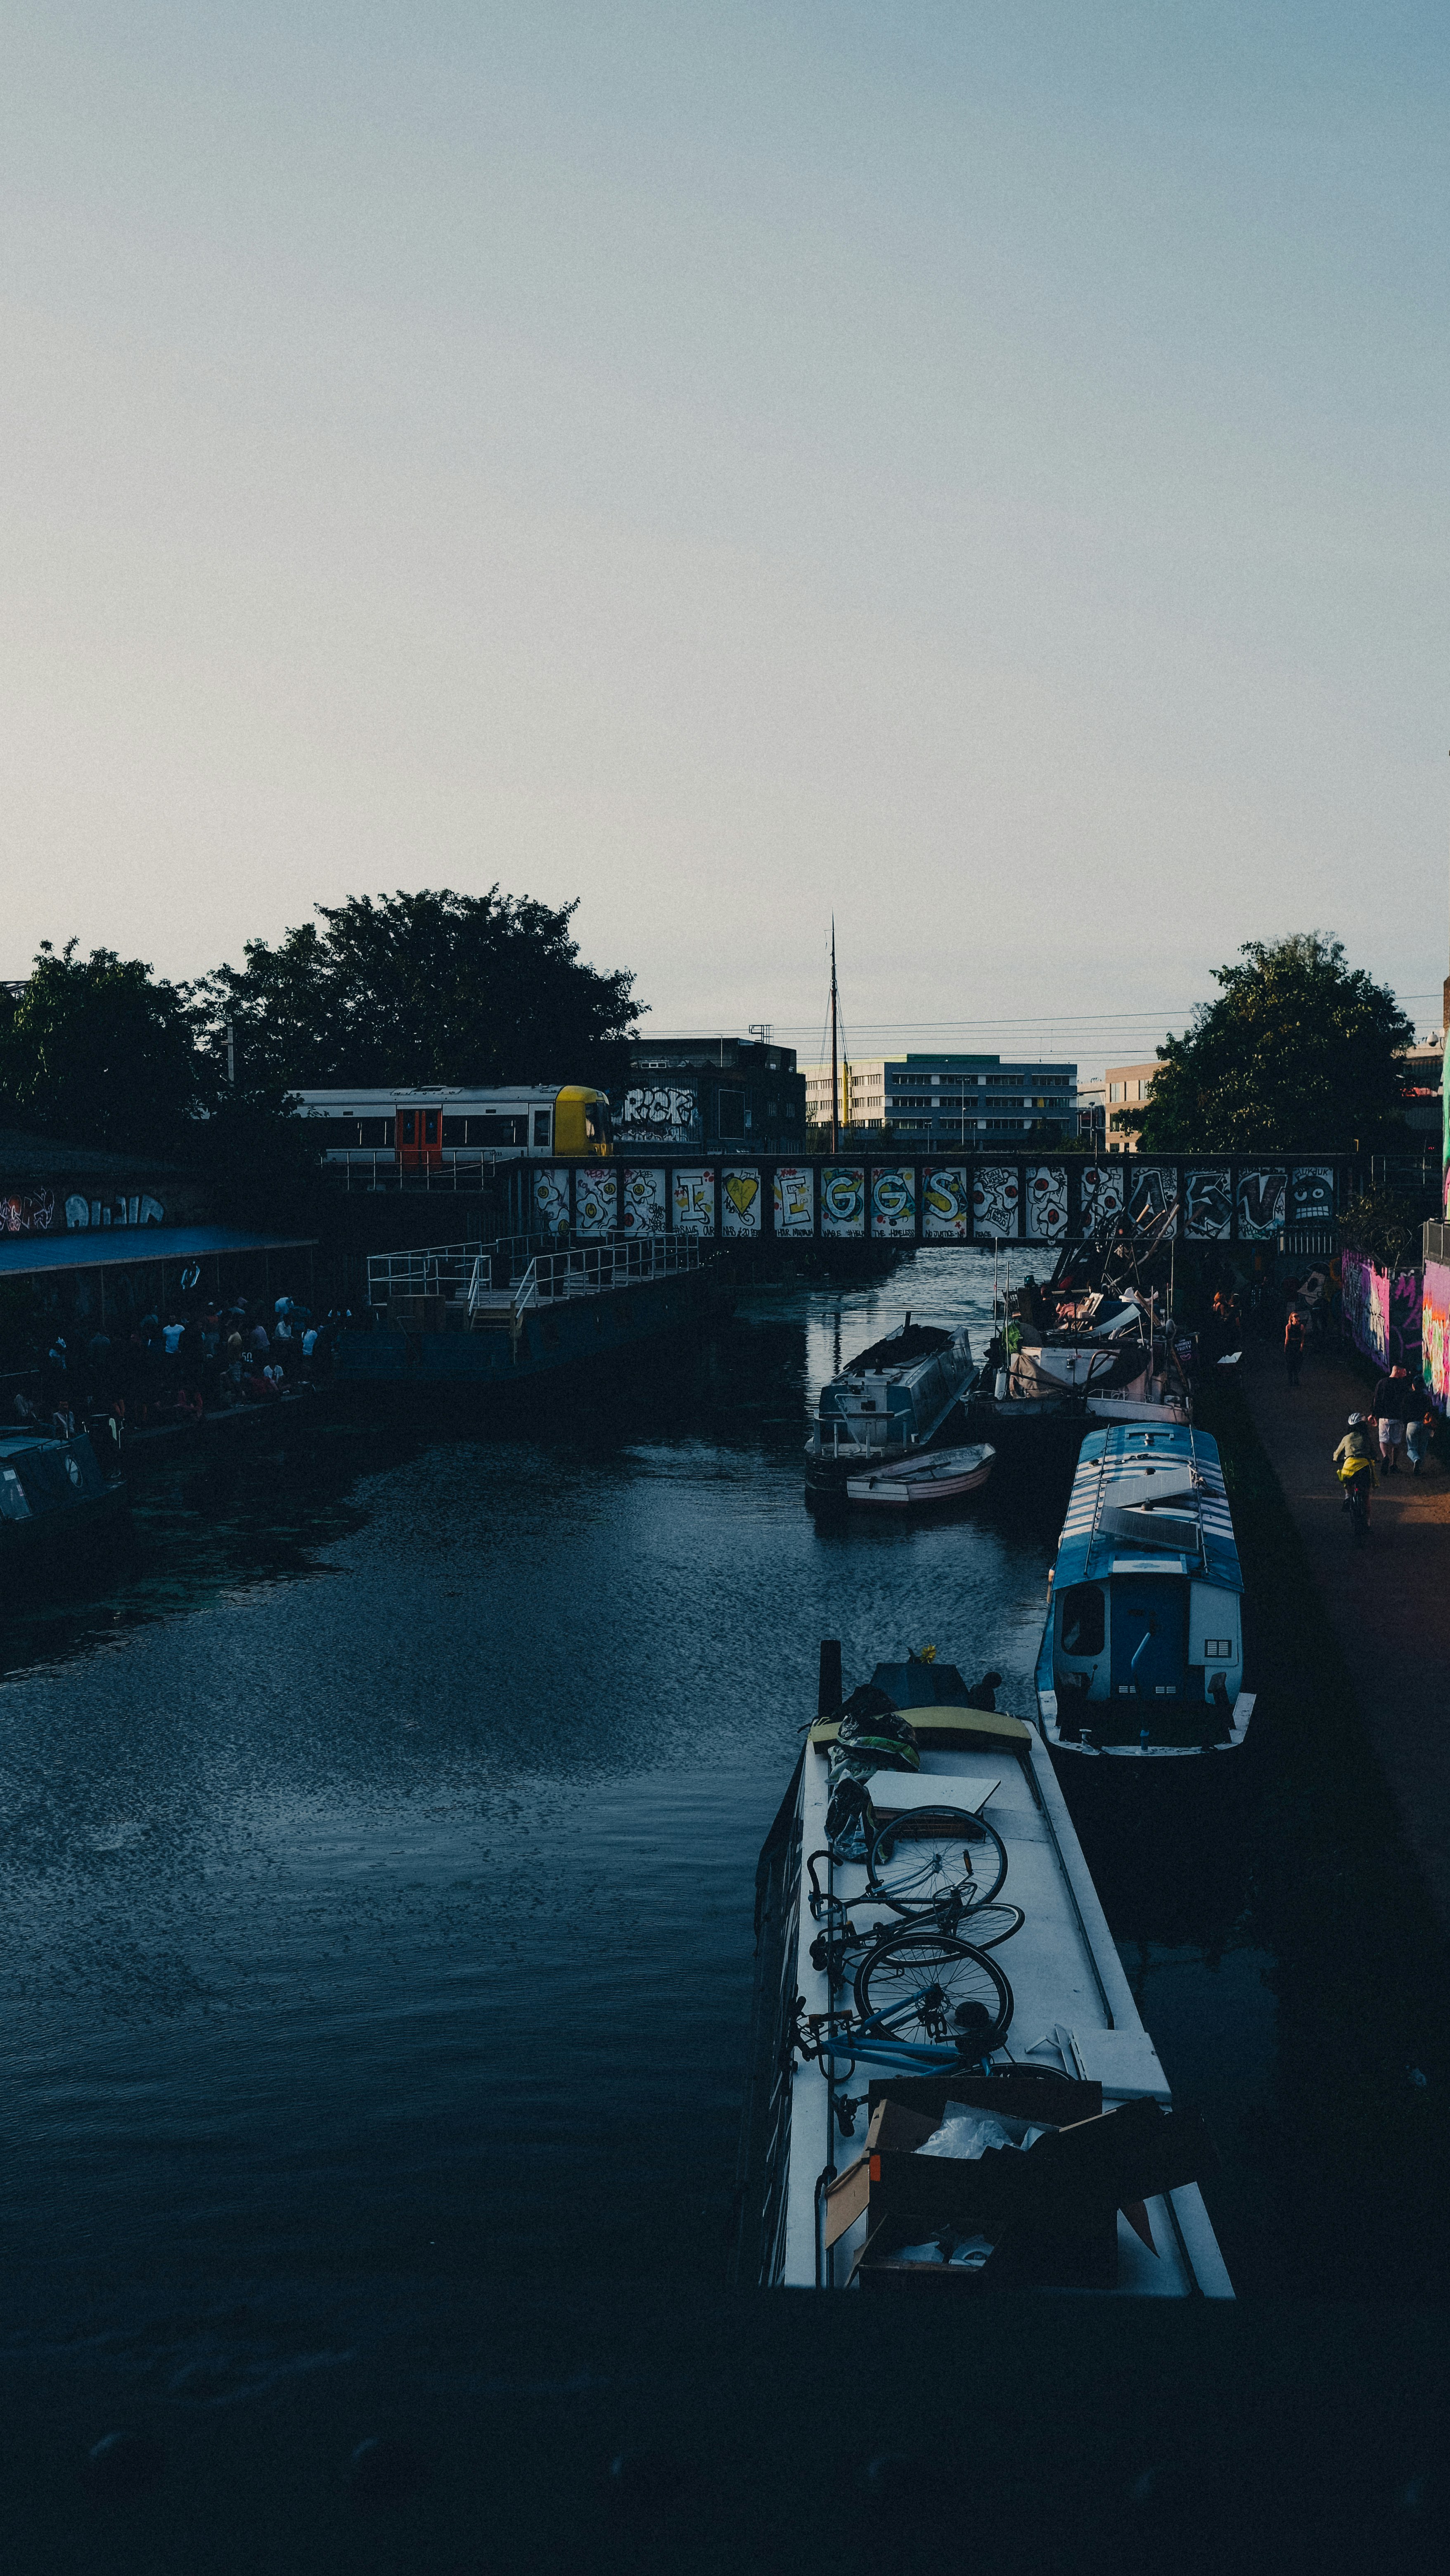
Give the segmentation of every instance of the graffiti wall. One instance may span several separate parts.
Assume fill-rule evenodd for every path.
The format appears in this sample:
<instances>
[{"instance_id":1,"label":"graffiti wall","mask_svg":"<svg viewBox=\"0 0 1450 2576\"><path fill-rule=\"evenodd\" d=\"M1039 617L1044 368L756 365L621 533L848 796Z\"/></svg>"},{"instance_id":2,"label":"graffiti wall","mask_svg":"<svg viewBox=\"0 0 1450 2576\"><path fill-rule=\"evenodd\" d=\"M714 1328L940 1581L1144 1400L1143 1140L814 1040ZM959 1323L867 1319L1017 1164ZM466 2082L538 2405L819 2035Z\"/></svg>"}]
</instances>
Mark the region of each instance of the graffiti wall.
<instances>
[{"instance_id":1,"label":"graffiti wall","mask_svg":"<svg viewBox=\"0 0 1450 2576\"><path fill-rule=\"evenodd\" d=\"M713 1236L715 1228L715 1200L714 1175L712 1169L677 1169L672 1173L672 1210L674 1230L678 1233Z\"/></svg>"},{"instance_id":2,"label":"graffiti wall","mask_svg":"<svg viewBox=\"0 0 1450 2576\"><path fill-rule=\"evenodd\" d=\"M1054 1165L1030 1166L1027 1173L1026 1208L1026 1233L1034 1241L1058 1242L1066 1235L1068 1220L1068 1184L1066 1167Z\"/></svg>"},{"instance_id":3,"label":"graffiti wall","mask_svg":"<svg viewBox=\"0 0 1450 2576\"><path fill-rule=\"evenodd\" d=\"M1123 1172L1119 1161L1101 1166L1085 1165L1080 1176L1080 1232L1085 1235L1093 1232L1100 1223L1120 1216L1123 1204Z\"/></svg>"},{"instance_id":4,"label":"graffiti wall","mask_svg":"<svg viewBox=\"0 0 1450 2576\"><path fill-rule=\"evenodd\" d=\"M726 1237L758 1236L761 1231L761 1185L759 1169L725 1166L721 1175L722 1234Z\"/></svg>"},{"instance_id":5,"label":"graffiti wall","mask_svg":"<svg viewBox=\"0 0 1450 2576\"><path fill-rule=\"evenodd\" d=\"M1421 1358L1422 1380L1436 1409L1443 1415L1450 1412L1450 1265L1427 1261L1423 1275L1421 1318Z\"/></svg>"},{"instance_id":6,"label":"graffiti wall","mask_svg":"<svg viewBox=\"0 0 1450 2576\"><path fill-rule=\"evenodd\" d=\"M536 1169L533 1179L533 1199L536 1231L557 1233L566 1228L570 1220L568 1167L542 1166Z\"/></svg>"},{"instance_id":7,"label":"graffiti wall","mask_svg":"<svg viewBox=\"0 0 1450 2576\"><path fill-rule=\"evenodd\" d=\"M612 1168L586 1170L581 1168L576 1175L575 1206L575 1233L580 1240L597 1240L613 1234L616 1228L618 1205L618 1172Z\"/></svg>"},{"instance_id":8,"label":"graffiti wall","mask_svg":"<svg viewBox=\"0 0 1450 2576\"><path fill-rule=\"evenodd\" d=\"M1336 1211L1335 1171L1331 1165L1298 1167L1292 1171L1289 1198L1289 1223L1295 1227L1327 1227L1333 1224Z\"/></svg>"},{"instance_id":9,"label":"graffiti wall","mask_svg":"<svg viewBox=\"0 0 1450 2576\"><path fill-rule=\"evenodd\" d=\"M1263 1240L1277 1234L1285 1224L1287 1178L1283 1168L1246 1168L1239 1171L1237 1193L1238 1234L1241 1240Z\"/></svg>"},{"instance_id":10,"label":"graffiti wall","mask_svg":"<svg viewBox=\"0 0 1450 2576\"><path fill-rule=\"evenodd\" d=\"M627 1167L623 1174L620 1197L619 1234L633 1238L664 1233L666 1229L666 1173L658 1167Z\"/></svg>"},{"instance_id":11,"label":"graffiti wall","mask_svg":"<svg viewBox=\"0 0 1450 2576\"><path fill-rule=\"evenodd\" d=\"M1233 1205L1230 1168L1226 1166L1207 1166L1186 1171L1184 1177L1184 1232L1187 1239L1199 1241L1227 1240L1231 1232Z\"/></svg>"},{"instance_id":12,"label":"graffiti wall","mask_svg":"<svg viewBox=\"0 0 1450 2576\"><path fill-rule=\"evenodd\" d=\"M1020 1201L1019 1183L1016 1168L986 1166L977 1168L972 1196L972 1208L977 1236L982 1239L1017 1236Z\"/></svg>"},{"instance_id":13,"label":"graffiti wall","mask_svg":"<svg viewBox=\"0 0 1450 2576\"><path fill-rule=\"evenodd\" d=\"M1357 1350L1387 1368L1401 1361L1414 1377L1420 1372L1422 1292L1420 1272L1409 1270L1388 1274L1376 1268L1366 1257L1347 1249L1341 1258L1343 1322Z\"/></svg>"},{"instance_id":14,"label":"graffiti wall","mask_svg":"<svg viewBox=\"0 0 1450 2576\"><path fill-rule=\"evenodd\" d=\"M821 1229L823 1235L839 1237L863 1237L865 1230L865 1169L856 1167L824 1166L821 1175Z\"/></svg>"},{"instance_id":15,"label":"graffiti wall","mask_svg":"<svg viewBox=\"0 0 1450 2576\"><path fill-rule=\"evenodd\" d=\"M1160 1223L1177 1196L1176 1175L1172 1167L1140 1169L1135 1161L1129 1164L1126 1180L1126 1212L1135 1227L1143 1228ZM1178 1216L1176 1212L1169 1217L1164 1233L1166 1239L1178 1233Z\"/></svg>"},{"instance_id":16,"label":"graffiti wall","mask_svg":"<svg viewBox=\"0 0 1450 2576\"><path fill-rule=\"evenodd\" d=\"M944 1240L969 1238L972 1230L973 1202L970 1172L964 1167L946 1167L923 1171L923 1233L927 1239Z\"/></svg>"},{"instance_id":17,"label":"graffiti wall","mask_svg":"<svg viewBox=\"0 0 1450 2576\"><path fill-rule=\"evenodd\" d=\"M871 1187L871 1228L873 1236L892 1239L914 1239L916 1223L916 1174L910 1167L874 1170Z\"/></svg>"},{"instance_id":18,"label":"graffiti wall","mask_svg":"<svg viewBox=\"0 0 1450 2576\"><path fill-rule=\"evenodd\" d=\"M624 1094L615 1133L618 1141L653 1147L677 1143L698 1143L701 1135L697 1088L693 1083L661 1082L633 1087Z\"/></svg>"},{"instance_id":19,"label":"graffiti wall","mask_svg":"<svg viewBox=\"0 0 1450 2576\"><path fill-rule=\"evenodd\" d=\"M815 1174L810 1166L781 1164L774 1173L774 1222L777 1235L794 1236L813 1234Z\"/></svg>"}]
</instances>

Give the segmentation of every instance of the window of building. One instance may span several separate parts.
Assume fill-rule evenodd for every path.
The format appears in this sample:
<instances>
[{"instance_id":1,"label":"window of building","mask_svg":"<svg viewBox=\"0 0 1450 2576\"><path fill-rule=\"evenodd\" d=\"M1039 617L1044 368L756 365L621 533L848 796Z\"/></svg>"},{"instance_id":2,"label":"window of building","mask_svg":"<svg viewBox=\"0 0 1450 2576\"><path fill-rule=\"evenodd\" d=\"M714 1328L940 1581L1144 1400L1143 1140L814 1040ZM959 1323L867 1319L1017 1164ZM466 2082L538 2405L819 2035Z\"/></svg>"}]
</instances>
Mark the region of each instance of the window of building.
<instances>
[{"instance_id":1,"label":"window of building","mask_svg":"<svg viewBox=\"0 0 1450 2576\"><path fill-rule=\"evenodd\" d=\"M744 1091L721 1089L717 1095L717 1133L722 1140L742 1140L746 1130L745 1099Z\"/></svg>"}]
</instances>

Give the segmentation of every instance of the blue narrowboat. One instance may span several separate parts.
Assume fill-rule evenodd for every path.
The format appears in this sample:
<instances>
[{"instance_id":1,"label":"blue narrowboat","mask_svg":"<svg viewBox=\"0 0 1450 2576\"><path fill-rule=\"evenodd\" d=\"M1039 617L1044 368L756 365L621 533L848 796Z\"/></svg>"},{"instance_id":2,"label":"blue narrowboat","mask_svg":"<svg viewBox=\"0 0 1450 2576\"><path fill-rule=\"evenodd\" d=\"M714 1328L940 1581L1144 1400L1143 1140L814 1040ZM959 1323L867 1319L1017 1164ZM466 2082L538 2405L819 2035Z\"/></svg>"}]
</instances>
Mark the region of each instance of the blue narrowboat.
<instances>
[{"instance_id":1,"label":"blue narrowboat","mask_svg":"<svg viewBox=\"0 0 1450 2576\"><path fill-rule=\"evenodd\" d=\"M1242 1577L1217 1443L1190 1425L1146 1426L1124 1423L1090 1435L1083 1444L1049 1587L1049 1602L1036 1676L1039 1713L1045 1737L1054 1748L1085 1756L1163 1757L1231 1750L1243 1744L1254 1701L1243 1684Z\"/></svg>"}]
</instances>

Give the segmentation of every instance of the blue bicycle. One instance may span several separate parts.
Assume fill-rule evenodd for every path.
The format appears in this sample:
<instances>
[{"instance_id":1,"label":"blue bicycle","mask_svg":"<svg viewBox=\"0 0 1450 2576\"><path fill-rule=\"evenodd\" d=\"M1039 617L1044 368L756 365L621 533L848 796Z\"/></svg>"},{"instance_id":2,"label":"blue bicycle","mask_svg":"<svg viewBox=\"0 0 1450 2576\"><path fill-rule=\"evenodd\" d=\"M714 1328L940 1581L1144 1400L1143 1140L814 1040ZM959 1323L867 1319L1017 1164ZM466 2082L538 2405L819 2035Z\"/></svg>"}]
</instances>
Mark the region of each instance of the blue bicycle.
<instances>
[{"instance_id":1,"label":"blue bicycle","mask_svg":"<svg viewBox=\"0 0 1450 2576\"><path fill-rule=\"evenodd\" d=\"M803 1997L798 1998L795 2043L806 2057L820 2060L844 2081L857 2061L915 2074L959 2072L980 2062L1000 2045L1011 2022L1015 2003L1006 1976L986 1951L948 1931L913 1923L877 1941L861 1959L854 1976L855 2019L831 2013L805 2014Z\"/></svg>"}]
</instances>

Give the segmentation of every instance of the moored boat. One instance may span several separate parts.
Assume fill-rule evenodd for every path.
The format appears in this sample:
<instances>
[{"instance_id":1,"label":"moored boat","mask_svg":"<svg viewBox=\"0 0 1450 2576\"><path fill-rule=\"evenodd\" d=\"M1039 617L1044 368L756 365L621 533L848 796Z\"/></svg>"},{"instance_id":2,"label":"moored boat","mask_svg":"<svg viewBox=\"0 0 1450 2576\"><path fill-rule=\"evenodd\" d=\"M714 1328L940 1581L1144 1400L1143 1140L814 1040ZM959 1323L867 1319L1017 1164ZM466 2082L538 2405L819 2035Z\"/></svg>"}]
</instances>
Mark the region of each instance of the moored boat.
<instances>
[{"instance_id":1,"label":"moored boat","mask_svg":"<svg viewBox=\"0 0 1450 2576\"><path fill-rule=\"evenodd\" d=\"M119 1521L127 1505L127 1486L119 1475L106 1475L86 1434L64 1440L25 1430L0 1430L0 1575L32 1564L41 1553L49 1556L84 1543L99 1527Z\"/></svg>"},{"instance_id":2,"label":"moored boat","mask_svg":"<svg viewBox=\"0 0 1450 2576\"><path fill-rule=\"evenodd\" d=\"M806 1488L808 1500L843 1497L849 1477L909 1455L940 1431L973 1382L976 1373L967 1328L950 1329L914 1323L909 1312L899 1330L869 1345L821 1390L807 1443Z\"/></svg>"},{"instance_id":3,"label":"moored boat","mask_svg":"<svg viewBox=\"0 0 1450 2576\"><path fill-rule=\"evenodd\" d=\"M1172 2109L1168 2083L1137 2010L1038 1729L1019 1718L973 1705L958 1669L924 1655L886 1665L843 1700L838 1645L822 1646L821 1705L757 1872L757 1970L751 2079L742 2134L736 2279L761 2285L942 2295L1052 2287L1149 2296L1234 2295L1198 2185L1215 2160L1199 2122Z\"/></svg>"},{"instance_id":4,"label":"moored boat","mask_svg":"<svg viewBox=\"0 0 1450 2576\"><path fill-rule=\"evenodd\" d=\"M988 1443L971 1446L919 1452L870 1471L848 1477L845 1489L848 1502L897 1508L920 1508L959 1499L981 1489L990 1477L996 1453Z\"/></svg>"},{"instance_id":5,"label":"moored boat","mask_svg":"<svg viewBox=\"0 0 1450 2576\"><path fill-rule=\"evenodd\" d=\"M1095 1431L1083 1442L1049 1587L1048 1609L1036 1674L1039 1717L1050 1745L1083 1756L1168 1757L1236 1749L1244 1741L1255 1698L1243 1689L1242 1577L1217 1443L1192 1427L1123 1424Z\"/></svg>"}]
</instances>

